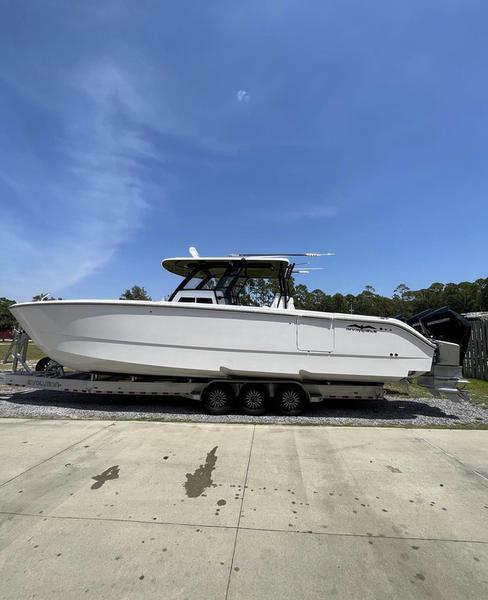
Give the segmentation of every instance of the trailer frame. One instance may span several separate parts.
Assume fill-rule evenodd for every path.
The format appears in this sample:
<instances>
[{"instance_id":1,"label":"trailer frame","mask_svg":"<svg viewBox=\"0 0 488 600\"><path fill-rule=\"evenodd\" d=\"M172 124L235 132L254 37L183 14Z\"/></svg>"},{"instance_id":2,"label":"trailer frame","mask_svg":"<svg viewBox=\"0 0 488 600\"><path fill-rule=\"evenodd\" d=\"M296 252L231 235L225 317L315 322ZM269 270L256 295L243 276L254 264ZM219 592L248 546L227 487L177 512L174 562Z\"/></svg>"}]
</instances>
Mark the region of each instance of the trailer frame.
<instances>
[{"instance_id":1,"label":"trailer frame","mask_svg":"<svg viewBox=\"0 0 488 600\"><path fill-rule=\"evenodd\" d=\"M307 403L320 403L325 400L349 399L370 400L382 399L384 395L383 383L318 381L304 381L278 378L268 379L242 377L202 378L154 377L104 373L66 372L62 366L46 358L38 362L45 370L40 371L31 368L27 361L28 335L18 328L14 333L14 338L2 362L6 364L12 361L12 371L0 372L0 383L14 387L69 393L140 396L164 396L181 397L204 402L205 392L212 386L225 386L231 391L234 399L239 398L243 389L265 389L268 400L275 401L284 388L301 390ZM255 413L247 414L262 414L259 408Z\"/></svg>"}]
</instances>

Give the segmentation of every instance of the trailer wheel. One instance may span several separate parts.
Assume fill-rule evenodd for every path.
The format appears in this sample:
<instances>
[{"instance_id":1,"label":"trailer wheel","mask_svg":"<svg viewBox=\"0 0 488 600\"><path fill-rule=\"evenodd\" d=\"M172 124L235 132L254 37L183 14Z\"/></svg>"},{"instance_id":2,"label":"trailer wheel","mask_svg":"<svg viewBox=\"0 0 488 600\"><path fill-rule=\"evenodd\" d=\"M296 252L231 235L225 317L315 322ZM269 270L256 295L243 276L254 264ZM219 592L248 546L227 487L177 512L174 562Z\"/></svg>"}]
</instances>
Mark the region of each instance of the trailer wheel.
<instances>
[{"instance_id":1,"label":"trailer wheel","mask_svg":"<svg viewBox=\"0 0 488 600\"><path fill-rule=\"evenodd\" d=\"M239 401L241 409L245 414L252 415L261 415L265 413L268 405L268 396L266 388L261 385L250 384L243 386L239 395Z\"/></svg>"},{"instance_id":2,"label":"trailer wheel","mask_svg":"<svg viewBox=\"0 0 488 600\"><path fill-rule=\"evenodd\" d=\"M202 393L202 400L204 408L209 414L216 415L220 415L228 413L231 409L234 398L233 390L229 385L215 383L207 386Z\"/></svg>"},{"instance_id":3,"label":"trailer wheel","mask_svg":"<svg viewBox=\"0 0 488 600\"><path fill-rule=\"evenodd\" d=\"M276 397L278 408L281 414L288 416L294 416L302 414L307 404L307 398L303 389L299 386L290 384L291 385L283 385L278 387Z\"/></svg>"},{"instance_id":4,"label":"trailer wheel","mask_svg":"<svg viewBox=\"0 0 488 600\"><path fill-rule=\"evenodd\" d=\"M37 363L35 367L35 371L38 372L43 372L47 370L48 365L51 360L48 356L41 358Z\"/></svg>"},{"instance_id":5,"label":"trailer wheel","mask_svg":"<svg viewBox=\"0 0 488 600\"><path fill-rule=\"evenodd\" d=\"M60 377L64 376L64 369L60 364L53 360L48 357L42 357L37 363L35 367L35 372L43 372L47 375L53 376Z\"/></svg>"}]
</instances>

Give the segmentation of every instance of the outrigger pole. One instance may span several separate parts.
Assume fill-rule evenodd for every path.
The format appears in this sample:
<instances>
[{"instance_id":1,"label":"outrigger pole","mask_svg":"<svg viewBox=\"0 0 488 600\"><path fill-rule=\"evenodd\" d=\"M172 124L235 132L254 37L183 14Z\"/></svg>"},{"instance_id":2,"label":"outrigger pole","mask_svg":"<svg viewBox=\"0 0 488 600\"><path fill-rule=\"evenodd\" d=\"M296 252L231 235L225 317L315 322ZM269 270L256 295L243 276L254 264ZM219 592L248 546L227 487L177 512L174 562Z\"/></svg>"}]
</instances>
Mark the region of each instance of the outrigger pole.
<instances>
[{"instance_id":1,"label":"outrigger pole","mask_svg":"<svg viewBox=\"0 0 488 600\"><path fill-rule=\"evenodd\" d=\"M307 253L231 253L230 256L233 257L261 257L265 258L270 257L314 257L329 256L333 256L336 254L331 252L321 253L314 253L311 252Z\"/></svg>"}]
</instances>

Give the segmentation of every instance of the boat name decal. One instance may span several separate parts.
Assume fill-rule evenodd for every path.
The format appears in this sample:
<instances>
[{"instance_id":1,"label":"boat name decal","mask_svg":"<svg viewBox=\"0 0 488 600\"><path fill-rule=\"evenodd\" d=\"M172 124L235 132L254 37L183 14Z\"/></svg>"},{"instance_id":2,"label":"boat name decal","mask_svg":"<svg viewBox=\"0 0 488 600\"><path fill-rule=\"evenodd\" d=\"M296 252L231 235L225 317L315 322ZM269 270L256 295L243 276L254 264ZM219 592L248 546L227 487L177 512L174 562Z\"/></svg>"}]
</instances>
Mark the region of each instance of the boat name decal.
<instances>
[{"instance_id":1,"label":"boat name decal","mask_svg":"<svg viewBox=\"0 0 488 600\"><path fill-rule=\"evenodd\" d=\"M379 331L392 331L392 328L382 327L377 328L371 325L352 324L345 327L347 331L353 331L361 333L376 333Z\"/></svg>"}]
</instances>

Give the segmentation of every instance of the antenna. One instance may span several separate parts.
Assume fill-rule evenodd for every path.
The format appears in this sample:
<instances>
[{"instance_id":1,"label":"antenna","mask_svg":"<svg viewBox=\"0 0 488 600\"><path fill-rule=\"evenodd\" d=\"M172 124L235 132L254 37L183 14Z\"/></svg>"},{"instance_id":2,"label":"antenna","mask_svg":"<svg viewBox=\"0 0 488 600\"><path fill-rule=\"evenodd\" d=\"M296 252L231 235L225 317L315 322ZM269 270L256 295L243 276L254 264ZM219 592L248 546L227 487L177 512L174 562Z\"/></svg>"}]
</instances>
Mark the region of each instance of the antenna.
<instances>
[{"instance_id":1,"label":"antenna","mask_svg":"<svg viewBox=\"0 0 488 600\"><path fill-rule=\"evenodd\" d=\"M292 257L312 257L333 256L336 254L331 252L321 253L315 253L309 252L307 253L231 253L230 256L237 257Z\"/></svg>"},{"instance_id":2,"label":"antenna","mask_svg":"<svg viewBox=\"0 0 488 600\"><path fill-rule=\"evenodd\" d=\"M301 269L294 271L293 272L293 273L302 274L309 274L311 270L312 271L323 270L323 267L318 267L314 268L311 268Z\"/></svg>"},{"instance_id":3,"label":"antenna","mask_svg":"<svg viewBox=\"0 0 488 600\"><path fill-rule=\"evenodd\" d=\"M196 248L192 246L189 247L189 252L192 257L195 258L199 258L200 255L199 254Z\"/></svg>"}]
</instances>

